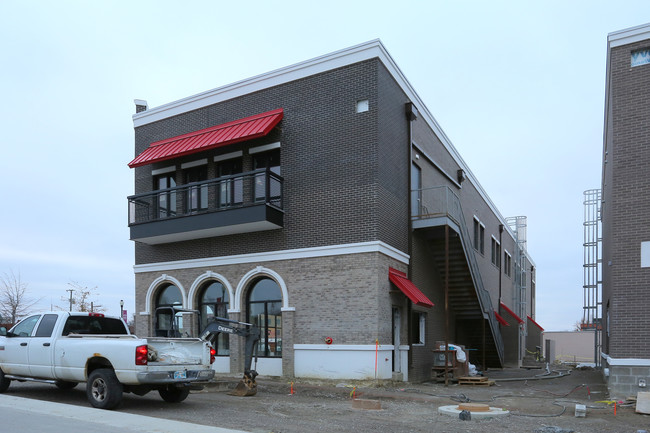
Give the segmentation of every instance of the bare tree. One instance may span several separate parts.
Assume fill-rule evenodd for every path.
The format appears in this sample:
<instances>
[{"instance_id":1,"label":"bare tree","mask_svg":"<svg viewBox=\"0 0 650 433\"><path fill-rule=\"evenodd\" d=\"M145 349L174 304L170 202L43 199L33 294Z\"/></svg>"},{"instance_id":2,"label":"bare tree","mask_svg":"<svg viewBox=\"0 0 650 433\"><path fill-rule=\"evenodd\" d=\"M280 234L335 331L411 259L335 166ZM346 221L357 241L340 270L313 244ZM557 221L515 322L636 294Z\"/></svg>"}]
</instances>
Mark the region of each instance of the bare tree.
<instances>
[{"instance_id":1,"label":"bare tree","mask_svg":"<svg viewBox=\"0 0 650 433\"><path fill-rule=\"evenodd\" d=\"M19 320L30 314L31 310L41 299L32 299L27 296L27 284L22 282L20 274L16 275L12 270L10 273L4 273L0 278L0 313L5 320L14 324Z\"/></svg>"},{"instance_id":2,"label":"bare tree","mask_svg":"<svg viewBox=\"0 0 650 433\"><path fill-rule=\"evenodd\" d=\"M89 312L103 312L107 309L93 300L100 294L97 291L97 287L89 288L73 281L68 283L70 295L69 297L62 297L61 300L70 303L70 311Z\"/></svg>"}]
</instances>

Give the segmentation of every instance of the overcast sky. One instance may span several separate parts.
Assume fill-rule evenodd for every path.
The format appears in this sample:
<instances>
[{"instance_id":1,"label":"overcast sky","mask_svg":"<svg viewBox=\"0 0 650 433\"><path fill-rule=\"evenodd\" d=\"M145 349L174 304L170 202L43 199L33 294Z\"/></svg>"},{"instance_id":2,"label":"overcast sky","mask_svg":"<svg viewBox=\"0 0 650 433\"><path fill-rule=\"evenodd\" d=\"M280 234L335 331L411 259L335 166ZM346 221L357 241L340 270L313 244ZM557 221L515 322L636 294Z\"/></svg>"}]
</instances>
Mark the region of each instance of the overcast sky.
<instances>
[{"instance_id":1,"label":"overcast sky","mask_svg":"<svg viewBox=\"0 0 650 433\"><path fill-rule=\"evenodd\" d=\"M650 22L650 1L377 1L271 1L229 2L207 1L0 1L0 155L0 273L19 273L33 298L42 298L40 307L64 306L69 282L97 288L99 302L117 314L121 298L130 314L134 311L134 247L129 238L126 197L133 193L133 172L126 165L134 157L133 128L134 99L144 99L153 107L379 37L504 216L528 216L528 249L537 265L537 320L547 330L569 330L582 317L583 289L583 190L600 187L607 33Z\"/></svg>"}]
</instances>

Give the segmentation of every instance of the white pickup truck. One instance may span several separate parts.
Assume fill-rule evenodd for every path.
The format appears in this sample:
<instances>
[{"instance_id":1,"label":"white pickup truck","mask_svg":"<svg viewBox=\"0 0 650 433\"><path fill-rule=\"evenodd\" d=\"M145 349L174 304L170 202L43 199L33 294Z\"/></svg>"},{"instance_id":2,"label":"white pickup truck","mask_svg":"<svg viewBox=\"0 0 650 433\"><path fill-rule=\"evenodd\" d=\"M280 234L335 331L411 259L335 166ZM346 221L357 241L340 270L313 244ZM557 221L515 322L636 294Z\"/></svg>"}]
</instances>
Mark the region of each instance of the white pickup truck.
<instances>
[{"instance_id":1,"label":"white pickup truck","mask_svg":"<svg viewBox=\"0 0 650 433\"><path fill-rule=\"evenodd\" d=\"M82 382L86 382L86 394L91 405L98 408L113 409L121 402L123 392L130 392L140 396L156 389L165 402L181 402L188 396L190 389L202 389L202 384L215 376L210 364L214 361L215 352L208 342L197 338L139 338L130 334L123 320L93 313L48 312L27 317L8 331L0 327L0 393L7 390L12 380L45 382L54 384L61 389L70 389Z\"/></svg>"}]
</instances>

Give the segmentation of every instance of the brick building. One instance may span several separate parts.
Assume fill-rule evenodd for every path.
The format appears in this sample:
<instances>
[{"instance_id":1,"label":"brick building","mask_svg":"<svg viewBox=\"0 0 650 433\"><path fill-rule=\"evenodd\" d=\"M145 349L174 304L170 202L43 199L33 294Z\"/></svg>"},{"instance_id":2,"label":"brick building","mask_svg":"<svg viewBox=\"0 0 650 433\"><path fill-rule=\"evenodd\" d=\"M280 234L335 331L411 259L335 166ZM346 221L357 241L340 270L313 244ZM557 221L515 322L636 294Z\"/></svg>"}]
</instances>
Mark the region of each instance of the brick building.
<instances>
[{"instance_id":1,"label":"brick building","mask_svg":"<svg viewBox=\"0 0 650 433\"><path fill-rule=\"evenodd\" d=\"M177 320L183 334L196 335L212 314L259 324L263 330L257 369L261 374L292 377L429 379L433 362L432 350L444 341L468 347L471 362L480 366L519 365L528 347L541 343L538 325L534 322L535 270L525 246L525 218L504 219L379 40L332 53L154 108L136 99L135 130L135 194L129 198L129 227L135 250L137 333L166 335L171 317L157 307L177 304L196 312L179 313ZM217 371L234 373L242 370L242 342L234 337L219 340Z\"/></svg>"},{"instance_id":2,"label":"brick building","mask_svg":"<svg viewBox=\"0 0 650 433\"><path fill-rule=\"evenodd\" d=\"M624 397L646 389L639 387L639 380L650 381L650 347L647 342L650 323L650 226L646 223L650 207L650 178L647 171L650 166L650 98L650 24L610 33L608 37L601 213L602 224L603 326L603 353L610 391L613 395Z\"/></svg>"}]
</instances>

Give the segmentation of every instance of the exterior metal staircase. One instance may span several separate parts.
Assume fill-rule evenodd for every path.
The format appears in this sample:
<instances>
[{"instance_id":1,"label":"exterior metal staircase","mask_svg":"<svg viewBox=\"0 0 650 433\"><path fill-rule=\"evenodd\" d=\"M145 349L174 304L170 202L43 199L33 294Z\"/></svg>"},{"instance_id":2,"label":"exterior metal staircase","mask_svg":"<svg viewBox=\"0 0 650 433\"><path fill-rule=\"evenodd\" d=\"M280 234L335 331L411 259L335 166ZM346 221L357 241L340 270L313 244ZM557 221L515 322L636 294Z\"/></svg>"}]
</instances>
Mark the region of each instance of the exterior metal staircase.
<instances>
[{"instance_id":1,"label":"exterior metal staircase","mask_svg":"<svg viewBox=\"0 0 650 433\"><path fill-rule=\"evenodd\" d=\"M471 239L458 197L450 188L444 186L413 191L415 203L419 203L417 215L412 215L414 229L427 238L438 270L445 270L445 242L442 229L447 224L455 233L450 237L448 254L449 258L449 306L456 319L457 334L464 335L464 341L456 341L457 344L463 344L479 349L485 348L485 363L491 367L502 367L504 359L504 346L498 323L494 314L493 306L489 292L484 287ZM483 333L483 321L485 321L485 337Z\"/></svg>"}]
</instances>

